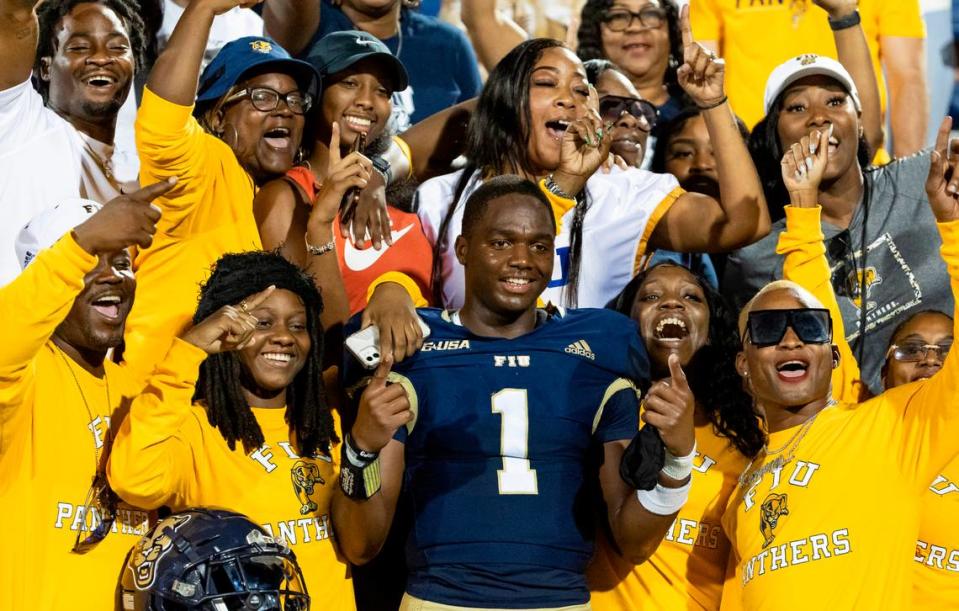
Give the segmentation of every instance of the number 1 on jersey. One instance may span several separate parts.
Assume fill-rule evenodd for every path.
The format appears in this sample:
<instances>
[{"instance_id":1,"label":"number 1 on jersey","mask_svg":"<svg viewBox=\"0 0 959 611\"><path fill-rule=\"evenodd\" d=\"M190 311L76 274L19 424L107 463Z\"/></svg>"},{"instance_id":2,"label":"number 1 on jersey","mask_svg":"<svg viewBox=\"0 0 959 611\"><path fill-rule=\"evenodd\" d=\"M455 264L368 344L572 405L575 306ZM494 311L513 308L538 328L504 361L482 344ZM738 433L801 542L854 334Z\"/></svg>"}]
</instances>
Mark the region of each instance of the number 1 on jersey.
<instances>
[{"instance_id":1,"label":"number 1 on jersey","mask_svg":"<svg viewBox=\"0 0 959 611\"><path fill-rule=\"evenodd\" d=\"M528 457L528 414L527 391L523 389L505 389L492 395L492 412L502 416L501 429L501 452L504 467L498 471L498 485L500 494L538 494L538 488L536 471L530 468Z\"/></svg>"}]
</instances>

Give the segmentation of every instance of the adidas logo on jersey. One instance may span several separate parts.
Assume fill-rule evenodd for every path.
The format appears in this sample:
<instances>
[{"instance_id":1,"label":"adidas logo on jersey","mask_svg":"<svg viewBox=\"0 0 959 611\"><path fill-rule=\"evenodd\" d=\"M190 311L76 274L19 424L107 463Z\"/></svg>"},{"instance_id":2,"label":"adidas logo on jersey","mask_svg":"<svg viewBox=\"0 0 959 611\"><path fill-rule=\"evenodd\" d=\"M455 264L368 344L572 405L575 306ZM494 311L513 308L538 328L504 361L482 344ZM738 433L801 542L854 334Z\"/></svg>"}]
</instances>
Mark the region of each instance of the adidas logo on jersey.
<instances>
[{"instance_id":1,"label":"adidas logo on jersey","mask_svg":"<svg viewBox=\"0 0 959 611\"><path fill-rule=\"evenodd\" d=\"M565 353L582 356L591 360L595 360L595 355L592 351L588 343L584 340L580 340L569 345L565 349Z\"/></svg>"}]
</instances>

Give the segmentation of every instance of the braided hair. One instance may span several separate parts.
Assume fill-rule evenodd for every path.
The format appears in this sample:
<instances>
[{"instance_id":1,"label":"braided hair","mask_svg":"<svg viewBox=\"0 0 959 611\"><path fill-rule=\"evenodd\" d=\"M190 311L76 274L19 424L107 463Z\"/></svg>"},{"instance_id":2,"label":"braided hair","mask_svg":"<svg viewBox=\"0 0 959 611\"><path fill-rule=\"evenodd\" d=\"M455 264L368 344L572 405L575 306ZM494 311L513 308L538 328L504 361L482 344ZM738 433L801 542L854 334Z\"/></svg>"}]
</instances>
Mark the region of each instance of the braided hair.
<instances>
[{"instance_id":1,"label":"braided hair","mask_svg":"<svg viewBox=\"0 0 959 611\"><path fill-rule=\"evenodd\" d=\"M735 368L735 360L741 346L735 317L722 296L701 275L675 263L663 262L639 273L626 286L606 307L630 317L637 296L650 271L663 266L678 267L688 272L702 289L710 312L707 343L698 350L686 366L690 388L717 434L729 439L739 452L749 458L754 458L764 446L765 435L753 410L751 397L743 390L741 380Z\"/></svg>"},{"instance_id":2,"label":"braided hair","mask_svg":"<svg viewBox=\"0 0 959 611\"><path fill-rule=\"evenodd\" d=\"M607 59L603 44L601 26L604 15L613 4L614 0L587 0L581 11L580 25L577 34L578 43L577 52L580 58L584 61L595 59ZM674 0L659 0L659 5L665 12L669 43L669 56L664 77L664 84L670 97L684 100L685 94L678 82L677 70L684 62L679 14L679 8Z\"/></svg>"},{"instance_id":3,"label":"braided hair","mask_svg":"<svg viewBox=\"0 0 959 611\"><path fill-rule=\"evenodd\" d=\"M276 252L255 251L236 254L226 254L217 261L208 280L201 287L200 300L193 320L195 325L224 306L236 304L248 297L271 286L293 292L303 301L307 314L307 329L312 342L305 363L286 390L286 418L300 455L310 457L319 452L329 455L331 442L337 442L331 413L326 401L322 372L323 331L319 318L322 307L322 300L311 276ZM233 351L211 355L202 363L193 400L205 405L209 423L221 433L232 450L240 440L245 451L250 452L262 446L264 436L242 391L245 372L237 354Z\"/></svg>"},{"instance_id":4,"label":"braided hair","mask_svg":"<svg viewBox=\"0 0 959 611\"><path fill-rule=\"evenodd\" d=\"M48 0L40 4L36 10L38 21L38 47L35 57L34 74L41 74L43 69L42 59L55 56L57 40L56 30L63 18L69 14L77 5L91 3L100 4L114 12L123 24L131 46L135 70L143 70L147 50L146 27L135 3L131 0L62 0L54 1ZM46 103L49 93L49 82L36 78L35 82L38 90Z\"/></svg>"}]
</instances>

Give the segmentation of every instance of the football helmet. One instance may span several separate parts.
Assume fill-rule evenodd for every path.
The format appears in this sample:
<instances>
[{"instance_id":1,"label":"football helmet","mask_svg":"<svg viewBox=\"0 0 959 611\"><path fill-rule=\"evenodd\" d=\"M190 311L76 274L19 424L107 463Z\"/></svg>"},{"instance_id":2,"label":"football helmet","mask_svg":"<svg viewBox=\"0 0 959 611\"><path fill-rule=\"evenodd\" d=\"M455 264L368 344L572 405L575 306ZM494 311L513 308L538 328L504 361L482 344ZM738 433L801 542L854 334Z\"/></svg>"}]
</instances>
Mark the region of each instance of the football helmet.
<instances>
[{"instance_id":1,"label":"football helmet","mask_svg":"<svg viewBox=\"0 0 959 611\"><path fill-rule=\"evenodd\" d=\"M241 514L220 509L189 509L160 520L132 549L125 564L118 589L118 609L129 611L308 611L310 598L294 554L285 543L269 535L264 529Z\"/></svg>"}]
</instances>

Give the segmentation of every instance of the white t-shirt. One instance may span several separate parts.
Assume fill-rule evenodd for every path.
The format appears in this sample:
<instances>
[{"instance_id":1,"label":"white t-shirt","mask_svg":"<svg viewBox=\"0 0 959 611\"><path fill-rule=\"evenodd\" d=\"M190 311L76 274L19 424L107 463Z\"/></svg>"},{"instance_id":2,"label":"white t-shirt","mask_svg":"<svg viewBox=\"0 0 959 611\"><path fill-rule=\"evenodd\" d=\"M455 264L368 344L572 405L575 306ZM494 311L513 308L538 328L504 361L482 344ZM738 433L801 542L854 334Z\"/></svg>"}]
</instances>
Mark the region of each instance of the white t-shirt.
<instances>
[{"instance_id":1,"label":"white t-shirt","mask_svg":"<svg viewBox=\"0 0 959 611\"><path fill-rule=\"evenodd\" d=\"M646 250L646 244L656 224L683 192L674 176L636 169L616 170L609 174L596 173L587 182L589 207L583 221L583 234L576 306L581 307L602 307L620 291L635 274L638 262ZM443 307L461 308L465 298L465 279L462 267L455 258L454 243L461 230L465 201L481 183L477 171L470 179L456 205L447 235L447 245L442 254ZM427 239L435 245L440 226L453 197L462 171L427 180L417 189L415 205ZM572 208L563 215L559 234L555 240L556 254L552 279L542 297L546 301L563 306L571 305L565 297L568 274L570 234L576 209Z\"/></svg>"},{"instance_id":2,"label":"white t-shirt","mask_svg":"<svg viewBox=\"0 0 959 611\"><path fill-rule=\"evenodd\" d=\"M203 68L212 60L224 45L236 39L248 36L264 36L264 24L262 18L252 10L238 7L234 7L221 15L215 16L209 35L202 63ZM164 0L164 12L162 24L157 34L158 48L162 51L166 46L175 27L185 10L171 0Z\"/></svg>"},{"instance_id":3,"label":"white t-shirt","mask_svg":"<svg viewBox=\"0 0 959 611\"><path fill-rule=\"evenodd\" d=\"M5 285L20 273L14 249L14 241L21 228L36 214L63 199L81 197L104 203L117 196L121 186L113 176L113 146L95 140L83 134L45 105L30 80L0 92L0 216L0 286Z\"/></svg>"}]
</instances>

